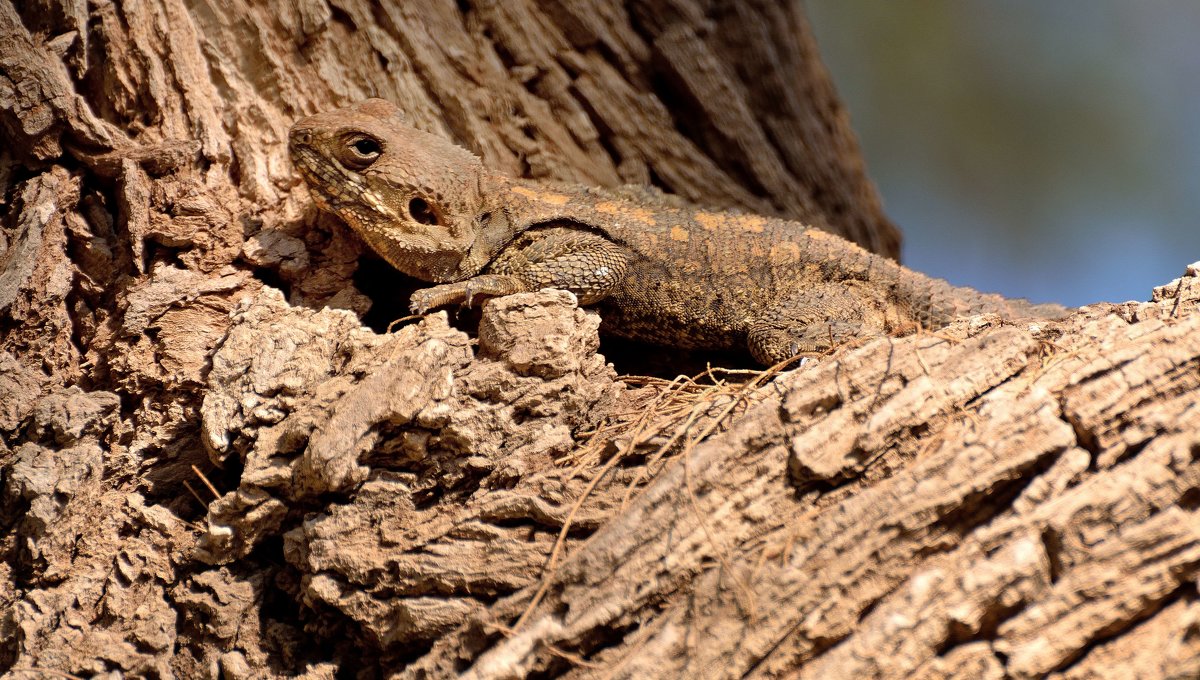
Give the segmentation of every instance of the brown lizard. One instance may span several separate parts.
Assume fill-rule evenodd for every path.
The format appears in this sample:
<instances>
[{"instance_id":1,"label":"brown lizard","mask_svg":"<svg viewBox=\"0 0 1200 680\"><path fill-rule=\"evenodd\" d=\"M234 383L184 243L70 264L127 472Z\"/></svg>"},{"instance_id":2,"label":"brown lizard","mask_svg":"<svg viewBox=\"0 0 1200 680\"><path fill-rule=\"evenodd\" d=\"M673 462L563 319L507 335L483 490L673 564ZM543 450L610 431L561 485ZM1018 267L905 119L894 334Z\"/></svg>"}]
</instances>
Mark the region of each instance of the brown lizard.
<instances>
[{"instance_id":1,"label":"brown lizard","mask_svg":"<svg viewBox=\"0 0 1200 680\"><path fill-rule=\"evenodd\" d=\"M662 200L635 201L619 192L514 179L488 170L475 155L449 141L406 125L397 106L374 98L349 107L309 116L292 126L289 153L320 207L337 215L400 272L438 285L414 292L410 305L415 314L448 304L470 304L476 298L549 288L569 289L585 305L599 306L603 331L626 338L688 349L748 349L757 361L768 365L799 354L821 352L853 339L939 328L963 316L992 312L1009 319L1062 317L1066 309L981 293L920 274L832 234L783 219L691 209Z\"/></svg>"}]
</instances>

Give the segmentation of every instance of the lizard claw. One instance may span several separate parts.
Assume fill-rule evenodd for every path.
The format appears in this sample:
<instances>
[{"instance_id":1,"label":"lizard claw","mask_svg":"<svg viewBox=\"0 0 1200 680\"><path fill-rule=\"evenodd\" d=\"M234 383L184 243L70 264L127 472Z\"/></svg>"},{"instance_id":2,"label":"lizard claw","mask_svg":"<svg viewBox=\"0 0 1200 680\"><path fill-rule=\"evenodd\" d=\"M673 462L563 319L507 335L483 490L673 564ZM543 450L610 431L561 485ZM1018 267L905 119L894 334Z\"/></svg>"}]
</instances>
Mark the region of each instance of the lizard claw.
<instances>
[{"instance_id":1,"label":"lizard claw","mask_svg":"<svg viewBox=\"0 0 1200 680\"><path fill-rule=\"evenodd\" d=\"M411 313L415 315L425 315L433 306L428 299L427 289L415 291L411 296L409 308Z\"/></svg>"},{"instance_id":2,"label":"lizard claw","mask_svg":"<svg viewBox=\"0 0 1200 680\"><path fill-rule=\"evenodd\" d=\"M462 304L469 308L473 306L474 299L479 296L491 296L487 291L487 287L481 283L478 279L473 279L466 282L464 293L465 298Z\"/></svg>"},{"instance_id":3,"label":"lizard claw","mask_svg":"<svg viewBox=\"0 0 1200 680\"><path fill-rule=\"evenodd\" d=\"M410 303L409 307L411 312L416 315L424 315L435 308L446 304L436 287L418 290L413 292L410 298Z\"/></svg>"}]
</instances>

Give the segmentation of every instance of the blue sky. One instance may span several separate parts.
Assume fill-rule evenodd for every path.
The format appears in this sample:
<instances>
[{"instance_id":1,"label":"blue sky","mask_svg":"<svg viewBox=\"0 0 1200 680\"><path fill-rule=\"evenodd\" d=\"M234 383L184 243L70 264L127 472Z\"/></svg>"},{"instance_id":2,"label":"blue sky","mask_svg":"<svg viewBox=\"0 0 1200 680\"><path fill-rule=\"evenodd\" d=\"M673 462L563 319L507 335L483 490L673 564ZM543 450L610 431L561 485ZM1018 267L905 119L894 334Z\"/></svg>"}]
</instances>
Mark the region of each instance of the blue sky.
<instances>
[{"instance_id":1,"label":"blue sky","mask_svg":"<svg viewBox=\"0 0 1200 680\"><path fill-rule=\"evenodd\" d=\"M982 290L1074 305L1147 299L1153 286L1167 283L1200 255L1200 3L1099 0L1005 0L937 0L882 2L808 1L806 5L824 58L861 141L870 174L880 188L886 210L906 235L902 261L916 269Z\"/></svg>"}]
</instances>

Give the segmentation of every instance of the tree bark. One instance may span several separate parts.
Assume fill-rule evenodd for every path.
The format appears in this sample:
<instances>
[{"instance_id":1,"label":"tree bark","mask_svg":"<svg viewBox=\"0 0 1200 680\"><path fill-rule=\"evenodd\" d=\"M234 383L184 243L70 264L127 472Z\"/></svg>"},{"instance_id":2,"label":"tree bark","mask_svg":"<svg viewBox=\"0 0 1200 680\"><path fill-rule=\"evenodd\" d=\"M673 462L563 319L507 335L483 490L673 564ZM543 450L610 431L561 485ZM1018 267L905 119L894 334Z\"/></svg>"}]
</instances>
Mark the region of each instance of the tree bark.
<instances>
[{"instance_id":1,"label":"tree bark","mask_svg":"<svg viewBox=\"0 0 1200 680\"><path fill-rule=\"evenodd\" d=\"M1089 307L1061 323L1027 327L976 317L936 334L874 341L775 375L715 370L690 381L620 376L599 352L598 317L558 290L494 299L464 331L440 314L384 332L413 285L381 264L335 219L317 213L286 157L286 131L295 118L374 95L399 103L416 125L453 139L508 174L602 185L651 184L696 203L793 217L894 257L898 248L798 4L640 0L619 5L595 0L239 3L206 0L126 2L0 1L0 177L4 184L0 269L0 673L39 675L198 677L923 677L1194 677L1200 674L1200 523L1200 313L1200 268L1157 290L1149 303Z\"/></svg>"}]
</instances>

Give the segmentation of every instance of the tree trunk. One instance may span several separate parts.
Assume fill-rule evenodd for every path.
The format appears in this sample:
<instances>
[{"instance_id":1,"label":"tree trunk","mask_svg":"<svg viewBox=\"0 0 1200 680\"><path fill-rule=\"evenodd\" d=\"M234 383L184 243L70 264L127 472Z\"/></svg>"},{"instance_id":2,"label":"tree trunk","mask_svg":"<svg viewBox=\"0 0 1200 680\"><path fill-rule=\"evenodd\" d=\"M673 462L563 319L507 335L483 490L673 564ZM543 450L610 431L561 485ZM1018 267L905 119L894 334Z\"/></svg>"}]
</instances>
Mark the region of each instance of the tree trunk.
<instances>
[{"instance_id":1,"label":"tree trunk","mask_svg":"<svg viewBox=\"0 0 1200 680\"><path fill-rule=\"evenodd\" d=\"M397 102L416 125L453 139L508 174L602 185L652 184L692 202L794 217L895 257L899 238L881 209L799 6L764 2L566 0L242 3L164 0L130 2L0 1L0 165L5 213L0 246L0 669L19 677L551 677L1195 677L1200 674L1200 462L1200 267L1155 292L1151 303L1089 308L1058 324L1019 328L980 316L933 335L877 340L780 374L713 370L691 381L620 376L598 351L598 317L558 290L493 299L464 333L440 313L384 333L413 285L375 259L336 219L318 214L286 158L286 129L298 117L375 95Z\"/></svg>"}]
</instances>

